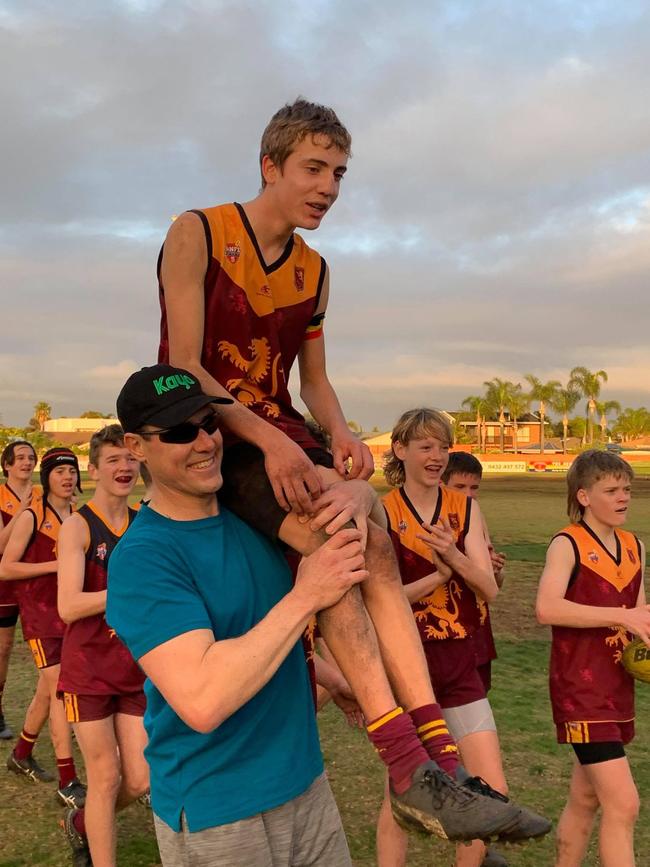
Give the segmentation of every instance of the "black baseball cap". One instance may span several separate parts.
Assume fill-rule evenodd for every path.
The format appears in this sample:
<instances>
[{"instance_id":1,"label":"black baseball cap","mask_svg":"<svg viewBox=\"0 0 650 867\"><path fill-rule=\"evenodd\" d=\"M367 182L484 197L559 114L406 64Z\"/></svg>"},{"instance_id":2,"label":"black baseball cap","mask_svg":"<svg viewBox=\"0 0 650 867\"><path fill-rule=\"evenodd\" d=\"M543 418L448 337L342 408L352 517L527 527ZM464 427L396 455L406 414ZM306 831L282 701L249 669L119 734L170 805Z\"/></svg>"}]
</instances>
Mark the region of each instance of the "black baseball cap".
<instances>
[{"instance_id":1,"label":"black baseball cap","mask_svg":"<svg viewBox=\"0 0 650 867\"><path fill-rule=\"evenodd\" d=\"M117 414L124 432L136 433L146 425L168 428L186 421L197 411L210 404L233 404L233 400L229 398L206 395L195 377L186 370L165 364L159 364L145 367L131 375L123 387L117 399Z\"/></svg>"}]
</instances>

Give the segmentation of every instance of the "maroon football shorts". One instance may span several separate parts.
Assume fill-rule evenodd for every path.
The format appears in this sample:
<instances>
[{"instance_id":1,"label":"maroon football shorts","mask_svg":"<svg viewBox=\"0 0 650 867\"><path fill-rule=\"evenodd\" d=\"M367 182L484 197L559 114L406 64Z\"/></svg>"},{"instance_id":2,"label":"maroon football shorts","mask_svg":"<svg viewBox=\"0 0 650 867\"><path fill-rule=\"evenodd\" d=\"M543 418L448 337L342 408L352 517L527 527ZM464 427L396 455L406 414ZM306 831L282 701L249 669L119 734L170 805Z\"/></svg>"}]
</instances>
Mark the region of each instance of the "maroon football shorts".
<instances>
[{"instance_id":1,"label":"maroon football shorts","mask_svg":"<svg viewBox=\"0 0 650 867\"><path fill-rule=\"evenodd\" d=\"M589 722L573 721L556 724L557 743L584 744L602 742L619 742L623 744L629 744L634 737L635 731L634 720L619 722L615 721L599 722Z\"/></svg>"},{"instance_id":2,"label":"maroon football shorts","mask_svg":"<svg viewBox=\"0 0 650 867\"><path fill-rule=\"evenodd\" d=\"M52 637L48 638L33 638L28 640L28 644L30 648L37 669L43 669L60 664L63 639L62 637Z\"/></svg>"},{"instance_id":3,"label":"maroon football shorts","mask_svg":"<svg viewBox=\"0 0 650 867\"><path fill-rule=\"evenodd\" d=\"M143 690L138 692L113 695L86 695L63 692L62 697L65 705L67 721L71 723L96 721L105 719L118 713L142 717L146 708L146 700Z\"/></svg>"},{"instance_id":4,"label":"maroon football shorts","mask_svg":"<svg viewBox=\"0 0 650 867\"><path fill-rule=\"evenodd\" d=\"M486 698L486 691L476 666L476 654L473 640L470 636L462 639L446 639L425 641L423 644L431 681L438 703L444 708L457 707Z\"/></svg>"}]
</instances>

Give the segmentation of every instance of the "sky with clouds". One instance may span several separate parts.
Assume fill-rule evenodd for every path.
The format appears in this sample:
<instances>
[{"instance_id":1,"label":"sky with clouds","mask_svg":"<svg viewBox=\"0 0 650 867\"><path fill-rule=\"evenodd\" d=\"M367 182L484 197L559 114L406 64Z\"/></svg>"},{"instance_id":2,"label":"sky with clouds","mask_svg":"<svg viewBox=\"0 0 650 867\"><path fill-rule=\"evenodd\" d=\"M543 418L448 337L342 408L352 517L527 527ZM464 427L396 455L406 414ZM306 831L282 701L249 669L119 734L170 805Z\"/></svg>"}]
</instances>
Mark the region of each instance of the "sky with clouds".
<instances>
[{"instance_id":1,"label":"sky with clouds","mask_svg":"<svg viewBox=\"0 0 650 867\"><path fill-rule=\"evenodd\" d=\"M0 232L3 340L0 344L0 411L4 424L25 424L38 400L50 401L55 415L75 415L87 408L113 412L116 393L130 371L155 360L159 317L154 263L172 215L189 208L252 198L258 190L257 150L261 131L276 108L299 95L333 106L353 134L353 155L339 200L319 230L306 236L331 265L332 291L326 326L329 373L350 419L387 428L401 411L417 403L453 408L493 376L518 380L526 373L564 380L575 364L609 371L603 395L633 406L650 404L647 312L650 263L650 8L646 2L597 0L413 0L405 5L383 0L114 0L110 1L0 0L0 102L2 106Z\"/></svg>"}]
</instances>

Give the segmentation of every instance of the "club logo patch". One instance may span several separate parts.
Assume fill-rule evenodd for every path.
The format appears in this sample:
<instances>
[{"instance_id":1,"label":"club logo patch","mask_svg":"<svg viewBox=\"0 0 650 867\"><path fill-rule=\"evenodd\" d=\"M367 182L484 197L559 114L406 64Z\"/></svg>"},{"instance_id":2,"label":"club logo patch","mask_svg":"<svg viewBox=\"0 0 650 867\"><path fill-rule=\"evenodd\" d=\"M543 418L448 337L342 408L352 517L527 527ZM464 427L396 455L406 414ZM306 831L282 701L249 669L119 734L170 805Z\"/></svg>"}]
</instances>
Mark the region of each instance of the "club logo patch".
<instances>
[{"instance_id":1,"label":"club logo patch","mask_svg":"<svg viewBox=\"0 0 650 867\"><path fill-rule=\"evenodd\" d=\"M594 563L598 563L599 561L599 557L596 551L592 550L587 555L589 560Z\"/></svg>"},{"instance_id":2,"label":"club logo patch","mask_svg":"<svg viewBox=\"0 0 650 867\"><path fill-rule=\"evenodd\" d=\"M231 264L235 264L240 257L241 253L241 249L239 241L234 243L227 243L225 249L225 254L226 258Z\"/></svg>"},{"instance_id":3,"label":"club logo patch","mask_svg":"<svg viewBox=\"0 0 650 867\"><path fill-rule=\"evenodd\" d=\"M448 521L450 526L452 530L457 531L460 529L459 517L457 513L450 513L448 516Z\"/></svg>"},{"instance_id":4,"label":"club logo patch","mask_svg":"<svg viewBox=\"0 0 650 867\"><path fill-rule=\"evenodd\" d=\"M270 298L272 294L271 288L268 285L264 284L257 290L257 294Z\"/></svg>"},{"instance_id":5,"label":"club logo patch","mask_svg":"<svg viewBox=\"0 0 650 867\"><path fill-rule=\"evenodd\" d=\"M294 267L294 277L295 287L298 292L302 292L304 289L304 276L305 272L303 267Z\"/></svg>"},{"instance_id":6,"label":"club logo patch","mask_svg":"<svg viewBox=\"0 0 650 867\"><path fill-rule=\"evenodd\" d=\"M97 558L103 561L107 555L107 545L104 541L97 546L96 553Z\"/></svg>"},{"instance_id":7,"label":"club logo patch","mask_svg":"<svg viewBox=\"0 0 650 867\"><path fill-rule=\"evenodd\" d=\"M407 529L407 523L403 520L401 520L398 525L398 529L400 533L401 534L405 533Z\"/></svg>"},{"instance_id":8,"label":"club logo patch","mask_svg":"<svg viewBox=\"0 0 650 867\"><path fill-rule=\"evenodd\" d=\"M630 561L632 564L636 564L636 558L634 552L630 549L628 547L627 551L628 557Z\"/></svg>"},{"instance_id":9,"label":"club logo patch","mask_svg":"<svg viewBox=\"0 0 650 867\"><path fill-rule=\"evenodd\" d=\"M46 520L46 521L43 522L43 525L44 529L49 530L53 529L52 528L52 524L51 522Z\"/></svg>"}]
</instances>

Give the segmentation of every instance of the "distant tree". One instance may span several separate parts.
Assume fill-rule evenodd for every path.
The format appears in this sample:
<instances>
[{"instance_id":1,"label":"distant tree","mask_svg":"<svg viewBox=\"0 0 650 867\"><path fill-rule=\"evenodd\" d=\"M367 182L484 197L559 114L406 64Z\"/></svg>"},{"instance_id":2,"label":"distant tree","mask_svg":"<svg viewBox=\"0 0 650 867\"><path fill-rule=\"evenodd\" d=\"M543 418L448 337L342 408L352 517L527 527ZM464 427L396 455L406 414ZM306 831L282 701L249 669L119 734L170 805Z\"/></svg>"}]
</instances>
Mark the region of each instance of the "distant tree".
<instances>
[{"instance_id":1,"label":"distant tree","mask_svg":"<svg viewBox=\"0 0 650 867\"><path fill-rule=\"evenodd\" d=\"M352 432L357 434L362 432L362 428L360 424L353 420L348 420L346 423L348 427Z\"/></svg>"},{"instance_id":2,"label":"distant tree","mask_svg":"<svg viewBox=\"0 0 650 867\"><path fill-rule=\"evenodd\" d=\"M463 400L461 406L466 407L475 415L477 428L477 444L480 452L484 452L484 431L485 415L489 410L489 406L485 396L470 395Z\"/></svg>"},{"instance_id":3,"label":"distant tree","mask_svg":"<svg viewBox=\"0 0 650 867\"><path fill-rule=\"evenodd\" d=\"M504 437L505 415L508 402L516 386L511 381L503 380L498 377L495 377L491 380L483 382L486 389L485 398L489 408L493 409L498 415L498 419L500 430L500 448L503 453L504 449Z\"/></svg>"},{"instance_id":4,"label":"distant tree","mask_svg":"<svg viewBox=\"0 0 650 867\"><path fill-rule=\"evenodd\" d=\"M545 427L546 405L551 405L554 398L561 386L561 382L554 380L543 382L533 374L526 374L525 378L531 387L529 396L532 401L538 401L540 421L540 453L544 453L545 437Z\"/></svg>"},{"instance_id":5,"label":"distant tree","mask_svg":"<svg viewBox=\"0 0 650 867\"><path fill-rule=\"evenodd\" d=\"M585 418L581 416L577 416L569 420L568 427L569 432L572 437L579 438L584 445L586 440L587 422Z\"/></svg>"},{"instance_id":6,"label":"distant tree","mask_svg":"<svg viewBox=\"0 0 650 867\"><path fill-rule=\"evenodd\" d=\"M620 403L614 400L600 402L596 401L596 412L599 413L600 417L599 421L601 429L601 438L604 443L606 438L607 422L607 417L608 413L613 412L620 414L622 409Z\"/></svg>"},{"instance_id":7,"label":"distant tree","mask_svg":"<svg viewBox=\"0 0 650 867\"><path fill-rule=\"evenodd\" d=\"M44 429L45 422L50 419L52 410L51 405L44 401L41 401L35 404L33 412L33 416L30 420L28 426L30 429L43 431Z\"/></svg>"},{"instance_id":8,"label":"distant tree","mask_svg":"<svg viewBox=\"0 0 650 867\"><path fill-rule=\"evenodd\" d=\"M566 442L568 437L569 415L576 407L580 399L581 395L578 390L568 386L558 388L553 397L549 402L550 406L557 412L562 414L562 432L563 451L566 455Z\"/></svg>"},{"instance_id":9,"label":"distant tree","mask_svg":"<svg viewBox=\"0 0 650 867\"><path fill-rule=\"evenodd\" d=\"M110 419L115 417L111 414L105 414L98 411L93 410L89 410L84 412L80 416L80 418L89 418L96 419L94 418L103 419Z\"/></svg>"},{"instance_id":10,"label":"distant tree","mask_svg":"<svg viewBox=\"0 0 650 867\"><path fill-rule=\"evenodd\" d=\"M600 396L601 386L601 382L608 382L608 376L605 370L600 370L593 372L583 366L579 366L571 369L568 387L572 389L579 391L582 396L587 399L586 410L586 415L588 419L588 429L589 443L593 445L594 431L594 417L596 409L596 400Z\"/></svg>"},{"instance_id":11,"label":"distant tree","mask_svg":"<svg viewBox=\"0 0 650 867\"><path fill-rule=\"evenodd\" d=\"M650 414L645 407L634 408L627 408L619 415L613 428L613 433L620 436L624 442L629 441L650 433Z\"/></svg>"},{"instance_id":12,"label":"distant tree","mask_svg":"<svg viewBox=\"0 0 650 867\"><path fill-rule=\"evenodd\" d=\"M506 408L513 425L513 442L515 455L518 451L518 419L527 412L529 408L531 399L530 396L522 391L521 385L517 384L512 390L508 397Z\"/></svg>"}]
</instances>

